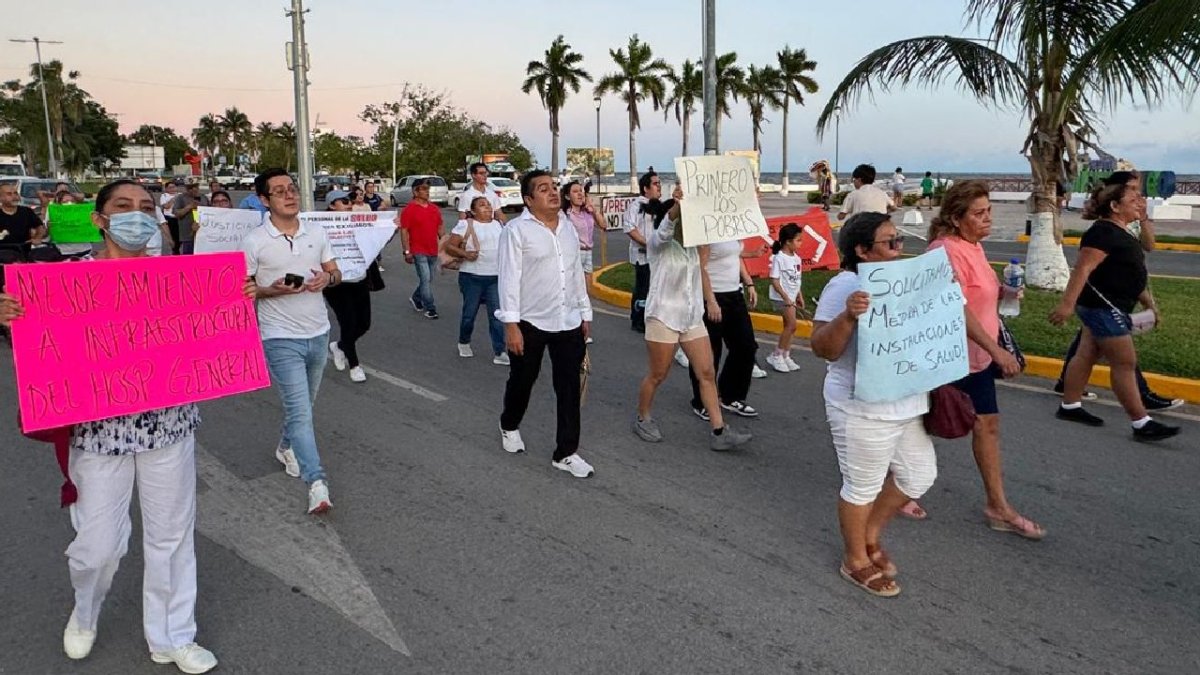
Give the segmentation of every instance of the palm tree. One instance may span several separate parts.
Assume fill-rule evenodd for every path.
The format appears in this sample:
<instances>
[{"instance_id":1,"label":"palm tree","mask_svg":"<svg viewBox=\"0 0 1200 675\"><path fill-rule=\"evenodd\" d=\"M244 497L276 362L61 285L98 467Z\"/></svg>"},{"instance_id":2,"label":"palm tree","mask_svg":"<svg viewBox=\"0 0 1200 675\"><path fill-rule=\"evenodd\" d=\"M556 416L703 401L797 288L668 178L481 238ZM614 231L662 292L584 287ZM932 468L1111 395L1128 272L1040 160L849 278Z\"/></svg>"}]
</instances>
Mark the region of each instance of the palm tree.
<instances>
[{"instance_id":1,"label":"palm tree","mask_svg":"<svg viewBox=\"0 0 1200 675\"><path fill-rule=\"evenodd\" d=\"M629 121L630 178L632 190L637 191L637 172L635 132L640 126L638 103L649 97L654 110L660 109L663 105L665 90L663 79L671 69L663 59L654 59L650 45L639 40L638 34L630 36L627 49L608 50L618 70L602 77L595 87L595 96L601 96L610 92L618 95L626 104Z\"/></svg>"},{"instance_id":2,"label":"palm tree","mask_svg":"<svg viewBox=\"0 0 1200 675\"><path fill-rule=\"evenodd\" d=\"M1200 71L1200 3L1189 0L967 0L965 23L988 27L986 40L947 36L916 37L888 44L864 56L837 86L817 121L818 134L825 130L839 105L844 111L865 92L913 84L935 86L950 78L985 105L1021 108L1030 123L1023 150L1029 160L1032 174L1035 220L1026 262L1029 285L1063 291L1070 272L1060 245L1055 243L1055 181L1067 182L1078 171L1078 151L1082 146L1094 147L1098 111L1126 100L1143 100L1153 106L1174 90L1195 93Z\"/></svg>"},{"instance_id":3,"label":"palm tree","mask_svg":"<svg viewBox=\"0 0 1200 675\"><path fill-rule=\"evenodd\" d=\"M294 124L289 122L284 122L275 128L275 138L284 144L285 149L286 165L285 167L289 172L292 168L292 161L297 139Z\"/></svg>"},{"instance_id":4,"label":"palm tree","mask_svg":"<svg viewBox=\"0 0 1200 675\"><path fill-rule=\"evenodd\" d=\"M263 155L273 142L276 136L276 128L270 121L264 121L255 126L252 136L254 149L254 158L256 165L260 160Z\"/></svg>"},{"instance_id":5,"label":"palm tree","mask_svg":"<svg viewBox=\"0 0 1200 675\"><path fill-rule=\"evenodd\" d=\"M789 191L788 142L788 120L790 103L794 101L799 105L804 106L804 93L813 94L818 91L818 84L807 73L815 70L817 63L808 59L807 53L803 48L794 50L786 45L782 51L777 52L777 58L783 89L782 172L781 195L787 196Z\"/></svg>"},{"instance_id":6,"label":"palm tree","mask_svg":"<svg viewBox=\"0 0 1200 675\"><path fill-rule=\"evenodd\" d=\"M219 150L223 142L223 132L218 117L210 113L202 116L198 121L198 126L193 129L191 133L192 139L198 149L204 152L206 156L210 158L210 168L211 166L211 159Z\"/></svg>"},{"instance_id":7,"label":"palm tree","mask_svg":"<svg viewBox=\"0 0 1200 675\"><path fill-rule=\"evenodd\" d=\"M544 53L544 61L529 61L526 70L527 77L520 88L527 94L535 89L543 105L549 113L549 127L552 134L552 150L551 171L553 175L558 175L559 145L559 114L565 102L568 88L573 93L579 93L582 81L592 81L591 75L577 65L584 59L579 53L572 51L571 46L565 43L563 35L559 35Z\"/></svg>"},{"instance_id":8,"label":"palm tree","mask_svg":"<svg viewBox=\"0 0 1200 675\"><path fill-rule=\"evenodd\" d=\"M761 155L762 148L760 139L762 132L762 126L767 108L778 109L783 106L783 85L780 72L772 66L759 67L751 64L742 85L742 93L749 107L752 126L753 149Z\"/></svg>"},{"instance_id":9,"label":"palm tree","mask_svg":"<svg viewBox=\"0 0 1200 675\"><path fill-rule=\"evenodd\" d=\"M254 128L247 115L234 106L226 109L219 119L220 127L231 150L231 164L237 165L238 156L246 149Z\"/></svg>"},{"instance_id":10,"label":"palm tree","mask_svg":"<svg viewBox=\"0 0 1200 675\"><path fill-rule=\"evenodd\" d=\"M716 60L716 103L717 113L714 120L717 148L720 149L720 134L721 116L731 117L730 99L736 103L742 90L742 84L745 78L745 72L736 64L737 58L736 52L730 52L719 56Z\"/></svg>"},{"instance_id":11,"label":"palm tree","mask_svg":"<svg viewBox=\"0 0 1200 675\"><path fill-rule=\"evenodd\" d=\"M678 74L673 70L664 76L671 87L671 91L664 103L664 120L673 110L676 119L682 128L682 156L688 156L691 115L696 111L697 102L703 99L703 72L698 63L685 59Z\"/></svg>"}]
</instances>

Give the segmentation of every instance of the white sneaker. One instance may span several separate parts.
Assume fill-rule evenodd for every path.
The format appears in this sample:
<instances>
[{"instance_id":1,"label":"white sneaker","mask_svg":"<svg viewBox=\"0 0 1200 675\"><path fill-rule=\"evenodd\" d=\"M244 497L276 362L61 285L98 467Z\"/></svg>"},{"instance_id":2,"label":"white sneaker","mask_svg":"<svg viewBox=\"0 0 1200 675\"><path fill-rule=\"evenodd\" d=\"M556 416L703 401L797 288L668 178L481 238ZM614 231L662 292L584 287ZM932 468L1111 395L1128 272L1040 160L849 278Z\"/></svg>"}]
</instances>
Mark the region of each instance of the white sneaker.
<instances>
[{"instance_id":1,"label":"white sneaker","mask_svg":"<svg viewBox=\"0 0 1200 675\"><path fill-rule=\"evenodd\" d=\"M594 470L592 466L585 461L582 457L576 453L567 457L560 461L552 461L552 466L559 469L570 473L577 478L589 478L594 474Z\"/></svg>"},{"instance_id":2,"label":"white sneaker","mask_svg":"<svg viewBox=\"0 0 1200 675\"><path fill-rule=\"evenodd\" d=\"M77 625L75 616L73 611L64 630L63 637L63 646L65 654L72 659L79 660L88 656L94 644L97 632L93 631L80 629Z\"/></svg>"},{"instance_id":3,"label":"white sneaker","mask_svg":"<svg viewBox=\"0 0 1200 675\"><path fill-rule=\"evenodd\" d=\"M752 371L752 378L758 379L767 378L767 372L759 367L757 364L754 364Z\"/></svg>"},{"instance_id":4,"label":"white sneaker","mask_svg":"<svg viewBox=\"0 0 1200 675\"><path fill-rule=\"evenodd\" d=\"M325 480L317 480L309 487L308 504L308 514L319 514L324 513L330 510L332 505L327 484Z\"/></svg>"},{"instance_id":5,"label":"white sneaker","mask_svg":"<svg viewBox=\"0 0 1200 675\"><path fill-rule=\"evenodd\" d=\"M356 366L350 369L349 374L351 381L360 383L365 382L367 378L365 372L361 366Z\"/></svg>"},{"instance_id":6,"label":"white sneaker","mask_svg":"<svg viewBox=\"0 0 1200 675\"><path fill-rule=\"evenodd\" d=\"M469 358L473 357L473 352L472 348L470 344L458 344L457 347L459 356L463 358Z\"/></svg>"},{"instance_id":7,"label":"white sneaker","mask_svg":"<svg viewBox=\"0 0 1200 675\"><path fill-rule=\"evenodd\" d=\"M283 464L286 474L291 477L296 478L300 476L300 470L293 450L290 448L277 447L275 454L276 459Z\"/></svg>"},{"instance_id":8,"label":"white sneaker","mask_svg":"<svg viewBox=\"0 0 1200 675\"><path fill-rule=\"evenodd\" d=\"M674 359L681 367L687 368L691 365L688 358L682 349L677 349L674 355Z\"/></svg>"},{"instance_id":9,"label":"white sneaker","mask_svg":"<svg viewBox=\"0 0 1200 675\"><path fill-rule=\"evenodd\" d=\"M786 355L784 360L788 367L789 371L797 371L801 369L800 365L794 361L790 354Z\"/></svg>"},{"instance_id":10,"label":"white sneaker","mask_svg":"<svg viewBox=\"0 0 1200 675\"><path fill-rule=\"evenodd\" d=\"M508 431L501 429L502 443L503 448L506 452L513 453L521 453L525 451L525 446L519 430Z\"/></svg>"},{"instance_id":11,"label":"white sneaker","mask_svg":"<svg viewBox=\"0 0 1200 675\"><path fill-rule=\"evenodd\" d=\"M771 354L766 357L767 364L772 367L778 372L786 373L790 370L783 356L777 352Z\"/></svg>"},{"instance_id":12,"label":"white sneaker","mask_svg":"<svg viewBox=\"0 0 1200 675\"><path fill-rule=\"evenodd\" d=\"M152 652L150 657L153 662L159 664L167 664L174 663L179 670L190 675L197 675L208 672L217 666L218 662L213 653L195 643L191 643L166 652Z\"/></svg>"},{"instance_id":13,"label":"white sneaker","mask_svg":"<svg viewBox=\"0 0 1200 675\"><path fill-rule=\"evenodd\" d=\"M502 352L502 353L495 355L493 359L493 363L497 365L506 366L511 365L511 361L509 356L506 352Z\"/></svg>"},{"instance_id":14,"label":"white sneaker","mask_svg":"<svg viewBox=\"0 0 1200 675\"><path fill-rule=\"evenodd\" d=\"M344 371L347 367L348 363L345 354L339 347L337 342L330 342L328 348L332 357L335 369L339 371Z\"/></svg>"},{"instance_id":15,"label":"white sneaker","mask_svg":"<svg viewBox=\"0 0 1200 675\"><path fill-rule=\"evenodd\" d=\"M585 340L585 344L591 344L595 341L594 340L591 336L588 336Z\"/></svg>"}]
</instances>

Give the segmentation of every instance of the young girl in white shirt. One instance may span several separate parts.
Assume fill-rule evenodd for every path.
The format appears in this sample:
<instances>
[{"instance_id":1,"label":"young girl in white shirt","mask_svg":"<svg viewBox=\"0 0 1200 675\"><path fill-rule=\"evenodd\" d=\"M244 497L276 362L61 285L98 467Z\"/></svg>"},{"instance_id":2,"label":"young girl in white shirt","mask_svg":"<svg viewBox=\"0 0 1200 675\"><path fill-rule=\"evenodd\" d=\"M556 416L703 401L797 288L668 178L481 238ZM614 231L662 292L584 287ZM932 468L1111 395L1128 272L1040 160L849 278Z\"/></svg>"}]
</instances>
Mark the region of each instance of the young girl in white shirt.
<instances>
[{"instance_id":1,"label":"young girl in white shirt","mask_svg":"<svg viewBox=\"0 0 1200 675\"><path fill-rule=\"evenodd\" d=\"M773 254L769 274L771 282L769 297L777 311L781 312L783 319L783 329L779 337L776 350L767 358L767 362L778 372L788 372L801 369L791 357L790 348L797 324L796 312L797 306L803 308L805 305L801 288L801 259L798 254L801 232L799 226L789 222L780 229L777 240L772 245Z\"/></svg>"}]
</instances>

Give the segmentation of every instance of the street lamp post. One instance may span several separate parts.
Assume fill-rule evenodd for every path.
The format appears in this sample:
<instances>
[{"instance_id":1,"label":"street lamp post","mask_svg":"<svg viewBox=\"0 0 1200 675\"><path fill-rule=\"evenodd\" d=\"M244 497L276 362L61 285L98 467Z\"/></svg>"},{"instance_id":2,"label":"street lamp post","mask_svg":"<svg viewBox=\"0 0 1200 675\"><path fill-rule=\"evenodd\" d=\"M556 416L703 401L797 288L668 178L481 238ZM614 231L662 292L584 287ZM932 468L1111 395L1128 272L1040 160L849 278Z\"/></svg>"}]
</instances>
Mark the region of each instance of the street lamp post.
<instances>
[{"instance_id":1,"label":"street lamp post","mask_svg":"<svg viewBox=\"0 0 1200 675\"><path fill-rule=\"evenodd\" d=\"M598 94L593 99L596 112L596 139L594 161L594 168L596 179L596 185L597 191L599 194L601 177L600 166L600 147L601 143L600 138L600 115L602 99Z\"/></svg>"},{"instance_id":2,"label":"street lamp post","mask_svg":"<svg viewBox=\"0 0 1200 675\"><path fill-rule=\"evenodd\" d=\"M840 143L840 106L836 106L834 110L835 116L835 168L834 175L837 176L840 165L839 163Z\"/></svg>"},{"instance_id":3,"label":"street lamp post","mask_svg":"<svg viewBox=\"0 0 1200 675\"><path fill-rule=\"evenodd\" d=\"M40 53L40 44L44 42L48 44L63 44L59 41L44 41L35 36L31 40L23 39L10 39L10 42L27 44L31 42L35 45L39 83L44 112L48 147L48 170L52 177L58 178L58 168L55 153L54 142L50 120L45 81Z\"/></svg>"},{"instance_id":4,"label":"street lamp post","mask_svg":"<svg viewBox=\"0 0 1200 675\"><path fill-rule=\"evenodd\" d=\"M311 148L308 102L308 51L304 33L304 12L301 0L292 0L290 11L284 12L292 21L293 40L291 44L291 67L293 75L298 173L301 206L303 210L311 211L313 207L313 159Z\"/></svg>"}]
</instances>

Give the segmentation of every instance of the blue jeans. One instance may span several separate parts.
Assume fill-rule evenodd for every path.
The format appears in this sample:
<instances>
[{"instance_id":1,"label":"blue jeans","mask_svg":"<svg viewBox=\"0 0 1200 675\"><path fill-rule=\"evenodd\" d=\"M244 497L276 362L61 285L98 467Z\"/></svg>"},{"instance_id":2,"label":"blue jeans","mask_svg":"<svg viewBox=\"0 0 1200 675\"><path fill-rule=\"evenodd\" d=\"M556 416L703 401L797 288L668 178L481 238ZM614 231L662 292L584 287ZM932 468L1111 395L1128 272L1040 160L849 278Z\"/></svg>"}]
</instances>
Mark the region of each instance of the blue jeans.
<instances>
[{"instance_id":1,"label":"blue jeans","mask_svg":"<svg viewBox=\"0 0 1200 675\"><path fill-rule=\"evenodd\" d=\"M503 324L494 314L499 309L498 276L490 275L480 275L464 272L458 272L458 282L463 298L462 316L460 324L458 344L470 344L479 305L484 304L486 308L493 355L503 354L506 350Z\"/></svg>"},{"instance_id":2,"label":"blue jeans","mask_svg":"<svg viewBox=\"0 0 1200 675\"><path fill-rule=\"evenodd\" d=\"M434 255L424 255L416 254L414 258L414 266L418 279L418 285L412 294L412 300L426 311L437 312L431 284L432 277L438 263L438 257Z\"/></svg>"},{"instance_id":3,"label":"blue jeans","mask_svg":"<svg viewBox=\"0 0 1200 675\"><path fill-rule=\"evenodd\" d=\"M313 407L328 356L328 333L310 339L268 339L263 342L264 352L271 377L283 403L284 415L280 446L293 449L304 481L309 484L327 478L318 453L313 424Z\"/></svg>"}]
</instances>

